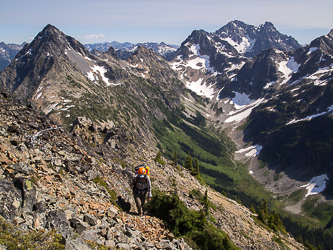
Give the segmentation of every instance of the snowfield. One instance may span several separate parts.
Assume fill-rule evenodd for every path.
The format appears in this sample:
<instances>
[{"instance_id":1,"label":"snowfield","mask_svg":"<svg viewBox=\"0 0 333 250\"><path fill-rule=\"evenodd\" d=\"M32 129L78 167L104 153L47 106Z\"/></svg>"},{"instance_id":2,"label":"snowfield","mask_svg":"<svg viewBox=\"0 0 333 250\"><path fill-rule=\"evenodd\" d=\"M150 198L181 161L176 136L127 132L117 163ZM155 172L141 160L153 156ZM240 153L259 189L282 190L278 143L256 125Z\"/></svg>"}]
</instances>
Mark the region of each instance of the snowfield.
<instances>
[{"instance_id":1,"label":"snowfield","mask_svg":"<svg viewBox=\"0 0 333 250\"><path fill-rule=\"evenodd\" d=\"M325 174L315 177L313 177L308 184L301 186L301 188L305 187L308 191L305 197L309 197L308 196L317 194L325 190L326 186L326 181L330 180L329 179L327 175Z\"/></svg>"},{"instance_id":2,"label":"snowfield","mask_svg":"<svg viewBox=\"0 0 333 250\"><path fill-rule=\"evenodd\" d=\"M247 152L246 154L244 155L247 157L253 157L258 156L263 147L260 145L255 145L251 146L247 148L236 151L235 153L242 153ZM248 152L246 151L250 151Z\"/></svg>"},{"instance_id":3,"label":"snowfield","mask_svg":"<svg viewBox=\"0 0 333 250\"><path fill-rule=\"evenodd\" d=\"M206 82L203 82L203 80L205 79L201 78L196 81L190 82L186 81L186 87L191 90L197 94L201 96L204 96L210 99L212 99L214 96L216 92L214 88L214 85L216 84L208 85L207 87Z\"/></svg>"},{"instance_id":4,"label":"snowfield","mask_svg":"<svg viewBox=\"0 0 333 250\"><path fill-rule=\"evenodd\" d=\"M239 104L235 105L236 111L232 111L227 115L231 116L225 120L225 123L230 123L235 122L233 123L238 123L250 115L253 109L265 101L264 98L259 98L261 99L258 99L249 103L250 104L240 106ZM244 98L244 103L246 100L246 98Z\"/></svg>"},{"instance_id":5,"label":"snowfield","mask_svg":"<svg viewBox=\"0 0 333 250\"><path fill-rule=\"evenodd\" d=\"M34 99L35 97L35 100L38 100L42 94L42 93L43 92L39 93L43 88L45 86L39 86L39 87L36 92L33 98Z\"/></svg>"},{"instance_id":6,"label":"snowfield","mask_svg":"<svg viewBox=\"0 0 333 250\"><path fill-rule=\"evenodd\" d=\"M284 81L279 85L282 85L289 81L289 80L291 77L292 73L297 72L300 66L301 65L296 62L295 63L294 57L292 57L287 61L281 61L279 64L279 66L278 70L283 73L283 75Z\"/></svg>"},{"instance_id":7,"label":"snowfield","mask_svg":"<svg viewBox=\"0 0 333 250\"><path fill-rule=\"evenodd\" d=\"M201 46L197 44L193 44L189 49L193 54L189 60L185 62L181 56L178 56L177 61L178 59L178 61L171 63L171 67L175 70L181 70L181 66L186 67L184 68L189 67L193 69L208 71L211 71L211 73L215 73L214 68L210 66L210 63L209 56L205 55L201 55L199 51Z\"/></svg>"},{"instance_id":8,"label":"snowfield","mask_svg":"<svg viewBox=\"0 0 333 250\"><path fill-rule=\"evenodd\" d=\"M91 67L92 71L88 72L87 71L87 76L89 80L90 80L96 84L98 85L98 77L94 74L99 74L102 78L102 79L106 85L107 86L112 86L110 85L117 86L121 84L122 83L115 84L110 81L106 76L105 78L105 73L108 71L102 66L95 65Z\"/></svg>"},{"instance_id":9,"label":"snowfield","mask_svg":"<svg viewBox=\"0 0 333 250\"><path fill-rule=\"evenodd\" d=\"M226 41L235 48L238 52L238 53L243 54L246 52L248 52L252 51L252 49L256 41L255 39L252 39L247 36L246 37L242 37L242 41L239 43L236 42L232 40L233 39L229 37L227 38L222 38L222 40Z\"/></svg>"}]
</instances>

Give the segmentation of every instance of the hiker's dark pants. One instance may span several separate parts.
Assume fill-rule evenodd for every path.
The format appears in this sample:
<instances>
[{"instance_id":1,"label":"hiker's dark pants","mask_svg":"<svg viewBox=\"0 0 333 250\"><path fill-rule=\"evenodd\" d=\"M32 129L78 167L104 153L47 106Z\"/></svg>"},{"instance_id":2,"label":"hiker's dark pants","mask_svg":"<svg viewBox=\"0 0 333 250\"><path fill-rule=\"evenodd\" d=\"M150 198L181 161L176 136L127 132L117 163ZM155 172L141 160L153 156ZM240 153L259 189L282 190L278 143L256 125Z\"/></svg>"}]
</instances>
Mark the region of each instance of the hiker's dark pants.
<instances>
[{"instance_id":1,"label":"hiker's dark pants","mask_svg":"<svg viewBox=\"0 0 333 250\"><path fill-rule=\"evenodd\" d=\"M145 210L144 212L144 206L147 194L147 192L144 192L141 194L134 192L134 197L137 208L138 213L139 215L144 214Z\"/></svg>"}]
</instances>

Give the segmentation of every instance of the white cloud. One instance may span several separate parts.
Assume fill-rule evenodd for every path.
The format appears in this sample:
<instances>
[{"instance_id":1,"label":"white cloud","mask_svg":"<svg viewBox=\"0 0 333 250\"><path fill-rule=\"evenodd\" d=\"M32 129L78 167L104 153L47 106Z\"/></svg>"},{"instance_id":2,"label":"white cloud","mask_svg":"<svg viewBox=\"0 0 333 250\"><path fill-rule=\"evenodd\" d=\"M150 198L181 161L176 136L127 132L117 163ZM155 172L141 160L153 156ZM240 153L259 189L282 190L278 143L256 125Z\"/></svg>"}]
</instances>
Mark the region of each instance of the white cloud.
<instances>
[{"instance_id":1,"label":"white cloud","mask_svg":"<svg viewBox=\"0 0 333 250\"><path fill-rule=\"evenodd\" d=\"M93 35L85 35L86 40L87 39L96 38L105 38L107 37L103 34L97 34Z\"/></svg>"}]
</instances>

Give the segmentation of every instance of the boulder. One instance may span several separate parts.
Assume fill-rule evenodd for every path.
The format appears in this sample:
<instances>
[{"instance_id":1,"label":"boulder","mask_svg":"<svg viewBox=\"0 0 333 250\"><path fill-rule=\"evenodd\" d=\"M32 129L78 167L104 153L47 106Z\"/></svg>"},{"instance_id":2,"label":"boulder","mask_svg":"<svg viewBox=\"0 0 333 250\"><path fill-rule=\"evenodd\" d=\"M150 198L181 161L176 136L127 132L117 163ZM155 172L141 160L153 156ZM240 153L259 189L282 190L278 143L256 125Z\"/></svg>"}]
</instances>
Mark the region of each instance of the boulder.
<instances>
[{"instance_id":1,"label":"boulder","mask_svg":"<svg viewBox=\"0 0 333 250\"><path fill-rule=\"evenodd\" d=\"M10 180L2 179L0 181L0 215L6 219L13 220L15 217L19 216L22 210L22 194L21 190L17 189Z\"/></svg>"},{"instance_id":2,"label":"boulder","mask_svg":"<svg viewBox=\"0 0 333 250\"><path fill-rule=\"evenodd\" d=\"M97 220L93 215L89 214L85 214L83 220L89 224L91 226L95 226L97 224Z\"/></svg>"},{"instance_id":3,"label":"boulder","mask_svg":"<svg viewBox=\"0 0 333 250\"><path fill-rule=\"evenodd\" d=\"M83 232L81 236L84 240L93 241L97 241L98 239L98 234L100 230L87 230Z\"/></svg>"},{"instance_id":4,"label":"boulder","mask_svg":"<svg viewBox=\"0 0 333 250\"><path fill-rule=\"evenodd\" d=\"M74 233L73 232L70 228L67 222L65 212L61 209L57 209L59 210L53 210L48 213L46 221L46 228L51 229L56 229L61 234L63 238L67 239L72 237Z\"/></svg>"},{"instance_id":5,"label":"boulder","mask_svg":"<svg viewBox=\"0 0 333 250\"><path fill-rule=\"evenodd\" d=\"M77 218L73 218L71 219L70 220L70 225L77 231L75 232L79 234L80 236L82 233L83 232L89 228L89 224Z\"/></svg>"},{"instance_id":6,"label":"boulder","mask_svg":"<svg viewBox=\"0 0 333 250\"><path fill-rule=\"evenodd\" d=\"M23 209L23 212L27 213L28 212L32 212L34 209L35 204L37 203L36 192L37 192L36 189L35 185L30 181L32 180L22 177L18 178L14 181L14 186L21 191L22 195L22 200L23 204L21 205Z\"/></svg>"},{"instance_id":7,"label":"boulder","mask_svg":"<svg viewBox=\"0 0 333 250\"><path fill-rule=\"evenodd\" d=\"M33 173L34 173L34 169L27 164L28 163L22 162L20 162L15 164L9 165L9 169L10 168L19 173L23 173L24 174L29 175Z\"/></svg>"}]
</instances>

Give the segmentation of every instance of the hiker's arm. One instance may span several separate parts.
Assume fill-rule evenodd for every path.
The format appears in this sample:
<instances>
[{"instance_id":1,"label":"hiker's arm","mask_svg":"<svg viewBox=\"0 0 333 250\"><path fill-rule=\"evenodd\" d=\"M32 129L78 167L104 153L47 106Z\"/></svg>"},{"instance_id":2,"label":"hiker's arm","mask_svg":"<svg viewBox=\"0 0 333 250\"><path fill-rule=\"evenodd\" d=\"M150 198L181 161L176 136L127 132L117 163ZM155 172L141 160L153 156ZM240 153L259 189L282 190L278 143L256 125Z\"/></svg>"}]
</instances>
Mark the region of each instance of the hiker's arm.
<instances>
[{"instance_id":1,"label":"hiker's arm","mask_svg":"<svg viewBox=\"0 0 333 250\"><path fill-rule=\"evenodd\" d=\"M148 191L147 189L148 193L148 199L149 201L152 196L151 189L151 184L149 176L147 174L148 184Z\"/></svg>"}]
</instances>

